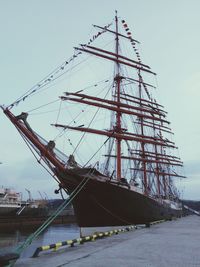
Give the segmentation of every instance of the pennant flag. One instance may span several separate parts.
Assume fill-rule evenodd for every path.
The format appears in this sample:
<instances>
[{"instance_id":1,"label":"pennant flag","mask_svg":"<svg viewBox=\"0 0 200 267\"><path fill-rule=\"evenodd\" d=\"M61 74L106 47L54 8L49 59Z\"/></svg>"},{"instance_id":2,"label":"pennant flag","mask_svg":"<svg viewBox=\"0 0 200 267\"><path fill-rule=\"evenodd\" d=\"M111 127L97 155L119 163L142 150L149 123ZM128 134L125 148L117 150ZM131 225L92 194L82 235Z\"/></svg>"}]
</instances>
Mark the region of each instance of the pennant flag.
<instances>
[{"instance_id":1,"label":"pennant flag","mask_svg":"<svg viewBox=\"0 0 200 267\"><path fill-rule=\"evenodd\" d=\"M127 36L130 40L133 48L136 54L136 56L139 62L141 62L140 54L139 54L138 50L135 46L136 44L134 40L133 40L131 36L132 34L129 29L127 23L126 24L125 20L121 20L122 23L124 28L125 28L125 29Z\"/></svg>"}]
</instances>

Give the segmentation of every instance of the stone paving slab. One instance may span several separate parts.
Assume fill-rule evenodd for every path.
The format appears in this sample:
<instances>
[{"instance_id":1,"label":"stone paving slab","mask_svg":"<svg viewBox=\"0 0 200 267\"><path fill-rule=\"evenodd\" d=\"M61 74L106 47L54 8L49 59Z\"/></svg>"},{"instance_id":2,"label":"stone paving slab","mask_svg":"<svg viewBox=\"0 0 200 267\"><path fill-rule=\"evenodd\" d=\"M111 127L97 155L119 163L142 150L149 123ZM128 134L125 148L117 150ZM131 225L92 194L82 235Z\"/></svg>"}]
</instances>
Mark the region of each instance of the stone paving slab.
<instances>
[{"instance_id":1,"label":"stone paving slab","mask_svg":"<svg viewBox=\"0 0 200 267\"><path fill-rule=\"evenodd\" d=\"M15 267L48 267L105 267L174 267L200 267L200 217L194 215L171 221L154 225L149 228L141 229L130 232L123 233L99 240L72 247L63 248L56 252L52 252L41 253L38 258L20 259L16 262Z\"/></svg>"}]
</instances>

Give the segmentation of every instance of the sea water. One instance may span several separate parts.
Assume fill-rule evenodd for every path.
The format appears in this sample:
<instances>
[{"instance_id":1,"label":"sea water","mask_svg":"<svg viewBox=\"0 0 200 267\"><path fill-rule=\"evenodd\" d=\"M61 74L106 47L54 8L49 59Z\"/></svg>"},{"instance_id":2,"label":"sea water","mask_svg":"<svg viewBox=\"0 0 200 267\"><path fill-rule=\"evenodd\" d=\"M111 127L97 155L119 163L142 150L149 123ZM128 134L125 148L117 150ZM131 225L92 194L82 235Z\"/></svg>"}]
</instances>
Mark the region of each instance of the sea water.
<instances>
[{"instance_id":1,"label":"sea water","mask_svg":"<svg viewBox=\"0 0 200 267\"><path fill-rule=\"evenodd\" d=\"M75 224L63 224L61 225L54 225L50 226L34 240L32 242L26 249L22 252L21 257L25 258L30 257L32 256L37 247L53 244L55 243L73 239L78 237L80 236L79 227ZM32 229L28 229L11 231L1 231L1 228L0 231L0 252L9 252L13 251L29 237L36 229Z\"/></svg>"}]
</instances>

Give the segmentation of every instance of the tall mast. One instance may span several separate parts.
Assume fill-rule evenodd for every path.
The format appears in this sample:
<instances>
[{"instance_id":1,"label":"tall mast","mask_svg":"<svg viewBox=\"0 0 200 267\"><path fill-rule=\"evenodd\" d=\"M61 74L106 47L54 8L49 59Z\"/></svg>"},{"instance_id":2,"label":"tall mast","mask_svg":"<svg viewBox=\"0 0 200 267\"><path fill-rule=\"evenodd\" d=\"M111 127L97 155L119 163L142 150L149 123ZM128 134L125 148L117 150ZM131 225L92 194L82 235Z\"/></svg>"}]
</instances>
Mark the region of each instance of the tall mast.
<instances>
[{"instance_id":1,"label":"tall mast","mask_svg":"<svg viewBox=\"0 0 200 267\"><path fill-rule=\"evenodd\" d=\"M159 169L159 165L158 162L156 162L155 174L157 179L157 191L156 189L158 197L160 198L161 194L160 181ZM158 151L156 143L154 146L155 156L156 161L159 161L158 160ZM154 120L153 119L153 127L154 135L155 137L156 129L154 124L155 124ZM159 131L161 132L160 128Z\"/></svg>"},{"instance_id":2,"label":"tall mast","mask_svg":"<svg viewBox=\"0 0 200 267\"><path fill-rule=\"evenodd\" d=\"M149 181L147 179L146 159L145 154L145 143L143 142L141 142L141 147L143 162L143 178L144 194L147 195L148 195L148 183ZM139 91L140 105L142 108L142 92L141 83L141 79L140 70L138 74L139 78ZM143 120L142 116L140 120L141 124L141 135L144 136L144 128L143 124Z\"/></svg>"},{"instance_id":3,"label":"tall mast","mask_svg":"<svg viewBox=\"0 0 200 267\"><path fill-rule=\"evenodd\" d=\"M120 90L121 82L120 71L119 56L119 42L118 27L118 23L117 10L116 12L115 18L116 30L115 48L116 58L116 73L115 77L116 91L117 101L119 104L118 108L120 108ZM120 180L121 178L121 140L122 139L118 138L116 140L116 147L117 165L117 180ZM121 128L121 113L122 112L118 111L116 113L116 132L118 133L122 133Z\"/></svg>"}]
</instances>

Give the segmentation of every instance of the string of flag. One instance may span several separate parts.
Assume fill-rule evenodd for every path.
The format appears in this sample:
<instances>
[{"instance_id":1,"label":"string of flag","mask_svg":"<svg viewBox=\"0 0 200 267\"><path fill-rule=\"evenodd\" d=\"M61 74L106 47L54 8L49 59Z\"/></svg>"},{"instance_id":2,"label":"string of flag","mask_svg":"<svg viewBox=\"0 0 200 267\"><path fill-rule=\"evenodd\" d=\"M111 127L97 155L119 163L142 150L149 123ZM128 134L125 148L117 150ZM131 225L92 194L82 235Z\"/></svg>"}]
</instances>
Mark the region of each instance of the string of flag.
<instances>
[{"instance_id":1,"label":"string of flag","mask_svg":"<svg viewBox=\"0 0 200 267\"><path fill-rule=\"evenodd\" d=\"M138 62L142 63L141 62L141 58L138 50L136 46L136 44L133 38L132 39L132 34L128 26L128 25L125 20L123 20L121 21L124 28L126 32L127 36L130 40L132 46L135 52L136 56L138 60Z\"/></svg>"},{"instance_id":2,"label":"string of flag","mask_svg":"<svg viewBox=\"0 0 200 267\"><path fill-rule=\"evenodd\" d=\"M33 94L42 88L48 85L48 84L56 79L62 75L62 71L64 74L64 71L67 65L75 59L81 52L77 52L79 53L74 53L74 55L72 56L58 67L48 75L42 80L38 83L32 87L23 95L10 105L9 104L8 108L12 108L13 106L17 106L21 101L25 101L25 99L29 97L29 96Z\"/></svg>"},{"instance_id":3,"label":"string of flag","mask_svg":"<svg viewBox=\"0 0 200 267\"><path fill-rule=\"evenodd\" d=\"M136 46L136 44L133 38L132 39L132 34L128 26L128 25L125 20L123 20L121 21L124 28L126 32L127 36L130 40L132 46L134 50L139 63L143 63L141 61L141 57L139 52ZM142 83L146 93L149 99L151 99L151 95L149 94L148 89L146 85L143 80L142 76L140 75L139 74L140 78L140 79Z\"/></svg>"},{"instance_id":4,"label":"string of flag","mask_svg":"<svg viewBox=\"0 0 200 267\"><path fill-rule=\"evenodd\" d=\"M67 72L65 70L68 65L69 64L83 52L78 51L80 52L75 52L73 56L71 56L68 60L64 61L61 65L54 70L38 83L32 87L24 94L14 102L7 107L11 109L13 106L17 106L21 101L25 101L29 96L35 93L39 90L45 86L46 86L51 82L63 75L63 74ZM92 38L90 38L87 44L89 45L90 44L93 42L102 34L113 24L111 22L110 24L106 25L103 30L92 36Z\"/></svg>"},{"instance_id":5,"label":"string of flag","mask_svg":"<svg viewBox=\"0 0 200 267\"><path fill-rule=\"evenodd\" d=\"M107 24L109 25L104 26L104 30L98 32L97 34L93 35L93 37L89 40L90 41L86 44L89 45L97 38L102 34L106 32L106 30L113 24L111 23Z\"/></svg>"}]
</instances>

